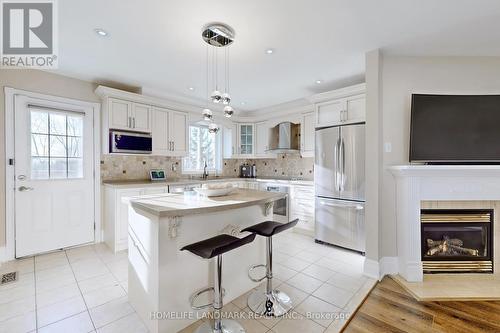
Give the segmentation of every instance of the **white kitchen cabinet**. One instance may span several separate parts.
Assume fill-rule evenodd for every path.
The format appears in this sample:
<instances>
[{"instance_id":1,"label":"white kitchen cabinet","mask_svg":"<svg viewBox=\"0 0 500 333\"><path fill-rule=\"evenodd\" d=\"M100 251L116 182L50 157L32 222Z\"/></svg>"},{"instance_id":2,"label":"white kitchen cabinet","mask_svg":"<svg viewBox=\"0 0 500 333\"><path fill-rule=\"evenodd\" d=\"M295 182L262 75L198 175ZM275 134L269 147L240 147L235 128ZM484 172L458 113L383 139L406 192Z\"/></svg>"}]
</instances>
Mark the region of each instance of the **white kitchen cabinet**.
<instances>
[{"instance_id":1,"label":"white kitchen cabinet","mask_svg":"<svg viewBox=\"0 0 500 333\"><path fill-rule=\"evenodd\" d=\"M171 156L184 156L187 154L188 144L188 114L183 112L171 111L169 115L169 139L172 144L172 152Z\"/></svg>"},{"instance_id":2,"label":"white kitchen cabinet","mask_svg":"<svg viewBox=\"0 0 500 333\"><path fill-rule=\"evenodd\" d=\"M365 103L365 94L360 94L356 95L334 100L320 103L316 105L316 127L332 126L355 123L364 122L366 118L365 113L366 106Z\"/></svg>"},{"instance_id":3,"label":"white kitchen cabinet","mask_svg":"<svg viewBox=\"0 0 500 333\"><path fill-rule=\"evenodd\" d=\"M238 150L237 155L244 158L247 157L253 157L254 153L255 145L255 133L254 128L255 130L254 124L246 123L237 124L238 128Z\"/></svg>"},{"instance_id":4,"label":"white kitchen cabinet","mask_svg":"<svg viewBox=\"0 0 500 333\"><path fill-rule=\"evenodd\" d=\"M155 107L153 110L152 138L153 154L158 155L167 155L170 153L171 147L168 135L169 121L169 110Z\"/></svg>"},{"instance_id":5,"label":"white kitchen cabinet","mask_svg":"<svg viewBox=\"0 0 500 333\"><path fill-rule=\"evenodd\" d=\"M132 129L135 131L147 132L150 133L151 131L151 113L152 106L148 105L136 103L132 103L132 116L131 114Z\"/></svg>"},{"instance_id":6,"label":"white kitchen cabinet","mask_svg":"<svg viewBox=\"0 0 500 333\"><path fill-rule=\"evenodd\" d=\"M298 217L299 221L296 227L298 229L302 232L308 234L313 235L314 231L314 204L315 200L314 195L314 187L311 185L293 185L290 189L290 220L297 219Z\"/></svg>"},{"instance_id":7,"label":"white kitchen cabinet","mask_svg":"<svg viewBox=\"0 0 500 333\"><path fill-rule=\"evenodd\" d=\"M109 129L127 130L150 133L151 131L151 106L149 105L122 100L115 98L108 98L108 115Z\"/></svg>"},{"instance_id":8,"label":"white kitchen cabinet","mask_svg":"<svg viewBox=\"0 0 500 333\"><path fill-rule=\"evenodd\" d=\"M132 103L130 102L113 98L109 98L108 103L109 127L113 129L117 129L126 130L130 129L131 124L130 123L130 119L132 112Z\"/></svg>"},{"instance_id":9,"label":"white kitchen cabinet","mask_svg":"<svg viewBox=\"0 0 500 333\"><path fill-rule=\"evenodd\" d=\"M187 154L188 117L187 113L169 110L169 109L155 107L153 110L153 129L152 133L153 145L153 155L174 156L183 156Z\"/></svg>"},{"instance_id":10,"label":"white kitchen cabinet","mask_svg":"<svg viewBox=\"0 0 500 333\"><path fill-rule=\"evenodd\" d=\"M231 127L224 126L222 130L223 140L223 158L228 159L232 158L234 154L235 150L235 132L236 130L234 125L230 126Z\"/></svg>"},{"instance_id":11,"label":"white kitchen cabinet","mask_svg":"<svg viewBox=\"0 0 500 333\"><path fill-rule=\"evenodd\" d=\"M271 158L276 157L276 154L271 154L273 153L268 152L269 146L269 140L270 128L268 122L260 122L255 124L255 151L254 158Z\"/></svg>"},{"instance_id":12,"label":"white kitchen cabinet","mask_svg":"<svg viewBox=\"0 0 500 333\"><path fill-rule=\"evenodd\" d=\"M128 205L122 202L122 198L150 194L155 194L168 193L168 187L166 186L154 186L139 188L119 188L104 186L104 199L103 203L104 215L104 240L113 252L124 250L128 248Z\"/></svg>"},{"instance_id":13,"label":"white kitchen cabinet","mask_svg":"<svg viewBox=\"0 0 500 333\"><path fill-rule=\"evenodd\" d=\"M315 116L314 112L303 114L303 119L301 129L302 130L301 137L301 155L304 157L314 157L315 143Z\"/></svg>"}]
</instances>

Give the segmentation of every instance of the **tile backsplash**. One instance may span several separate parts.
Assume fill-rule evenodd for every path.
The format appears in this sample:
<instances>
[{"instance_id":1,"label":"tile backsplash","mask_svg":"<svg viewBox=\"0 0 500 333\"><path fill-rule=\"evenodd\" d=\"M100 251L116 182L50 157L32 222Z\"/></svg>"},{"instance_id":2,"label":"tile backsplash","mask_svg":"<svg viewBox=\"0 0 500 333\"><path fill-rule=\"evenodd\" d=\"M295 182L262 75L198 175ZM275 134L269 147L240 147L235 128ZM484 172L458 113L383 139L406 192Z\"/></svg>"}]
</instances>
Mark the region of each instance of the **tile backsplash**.
<instances>
[{"instance_id":1,"label":"tile backsplash","mask_svg":"<svg viewBox=\"0 0 500 333\"><path fill-rule=\"evenodd\" d=\"M101 155L101 178L103 181L110 180L135 180L150 179L149 172L152 169L165 169L168 178L174 178L181 177L181 168L182 160L178 158L159 156L147 156L125 155Z\"/></svg>"},{"instance_id":2,"label":"tile backsplash","mask_svg":"<svg viewBox=\"0 0 500 333\"><path fill-rule=\"evenodd\" d=\"M277 158L263 159L224 159L223 164L223 170L222 175L225 176L235 177L239 176L239 166L244 163L252 164L256 163L257 176L264 177L300 177L304 179L311 180L313 179L314 165L314 158L310 157L302 157L299 155L279 154Z\"/></svg>"},{"instance_id":3,"label":"tile backsplash","mask_svg":"<svg viewBox=\"0 0 500 333\"><path fill-rule=\"evenodd\" d=\"M182 177L182 159L173 157L155 156L119 155L101 155L101 177L102 181L115 180L136 180L149 179L149 171L152 169L165 169L167 173L167 178L177 178ZM280 154L277 158L263 159L223 159L223 166L222 176L231 177L239 177L239 166L244 163L256 164L257 171L257 175L261 177L300 177L304 179L312 180L313 176L314 158L304 157L297 155Z\"/></svg>"}]
</instances>

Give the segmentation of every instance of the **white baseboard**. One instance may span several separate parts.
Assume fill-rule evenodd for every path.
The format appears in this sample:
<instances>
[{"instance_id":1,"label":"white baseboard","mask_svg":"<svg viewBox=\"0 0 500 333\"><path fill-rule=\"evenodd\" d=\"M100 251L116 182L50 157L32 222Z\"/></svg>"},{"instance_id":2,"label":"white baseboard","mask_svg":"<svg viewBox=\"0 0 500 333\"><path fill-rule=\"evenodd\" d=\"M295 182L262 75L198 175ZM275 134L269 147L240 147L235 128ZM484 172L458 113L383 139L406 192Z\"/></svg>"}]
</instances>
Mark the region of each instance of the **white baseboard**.
<instances>
[{"instance_id":1,"label":"white baseboard","mask_svg":"<svg viewBox=\"0 0 500 333\"><path fill-rule=\"evenodd\" d=\"M398 262L397 257L383 257L378 261L367 258L365 258L364 269L364 275L375 279L380 280L387 274L397 274L399 270L398 269Z\"/></svg>"},{"instance_id":2,"label":"white baseboard","mask_svg":"<svg viewBox=\"0 0 500 333\"><path fill-rule=\"evenodd\" d=\"M367 258L365 258L364 267L364 275L377 280L380 278L380 266L378 261Z\"/></svg>"},{"instance_id":3,"label":"white baseboard","mask_svg":"<svg viewBox=\"0 0 500 333\"><path fill-rule=\"evenodd\" d=\"M382 279L385 275L392 274L396 274L399 272L398 265L398 258L396 257L384 257L379 260L380 269L380 276Z\"/></svg>"}]
</instances>

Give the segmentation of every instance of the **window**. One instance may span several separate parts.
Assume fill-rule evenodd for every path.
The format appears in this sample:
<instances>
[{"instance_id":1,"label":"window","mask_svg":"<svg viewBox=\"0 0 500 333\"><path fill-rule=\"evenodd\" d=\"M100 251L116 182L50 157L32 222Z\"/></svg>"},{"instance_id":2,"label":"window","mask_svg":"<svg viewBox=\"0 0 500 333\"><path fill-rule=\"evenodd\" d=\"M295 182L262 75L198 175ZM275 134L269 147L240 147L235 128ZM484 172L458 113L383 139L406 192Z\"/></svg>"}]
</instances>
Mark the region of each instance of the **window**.
<instances>
[{"instance_id":1,"label":"window","mask_svg":"<svg viewBox=\"0 0 500 333\"><path fill-rule=\"evenodd\" d=\"M190 173L203 172L206 161L208 170L212 171L221 170L221 145L220 132L216 134L209 133L207 126L197 125L191 125L189 128L189 140L188 155L183 160L183 172Z\"/></svg>"},{"instance_id":2,"label":"window","mask_svg":"<svg viewBox=\"0 0 500 333\"><path fill-rule=\"evenodd\" d=\"M77 113L69 112L48 111L36 109L31 109L30 113L31 129L31 179L54 179L83 178L83 148L82 144L83 122L83 116Z\"/></svg>"}]
</instances>

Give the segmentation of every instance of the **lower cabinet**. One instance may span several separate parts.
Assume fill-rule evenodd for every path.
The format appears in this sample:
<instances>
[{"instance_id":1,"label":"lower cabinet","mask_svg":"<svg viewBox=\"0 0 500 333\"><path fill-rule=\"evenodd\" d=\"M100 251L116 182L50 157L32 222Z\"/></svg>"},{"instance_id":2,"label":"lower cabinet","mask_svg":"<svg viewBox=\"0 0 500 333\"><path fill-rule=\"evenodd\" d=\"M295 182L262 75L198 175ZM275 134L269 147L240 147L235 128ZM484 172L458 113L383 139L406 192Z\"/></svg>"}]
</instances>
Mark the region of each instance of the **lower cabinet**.
<instances>
[{"instance_id":1,"label":"lower cabinet","mask_svg":"<svg viewBox=\"0 0 500 333\"><path fill-rule=\"evenodd\" d=\"M291 186L290 197L290 220L299 219L296 229L310 235L314 234L314 186L297 185Z\"/></svg>"},{"instance_id":2,"label":"lower cabinet","mask_svg":"<svg viewBox=\"0 0 500 333\"><path fill-rule=\"evenodd\" d=\"M104 214L104 237L105 243L109 246L111 250L115 252L127 249L128 247L128 205L122 202L122 198L142 195L168 193L168 188L167 186L140 188L119 188L104 186L104 200L103 204Z\"/></svg>"}]
</instances>

